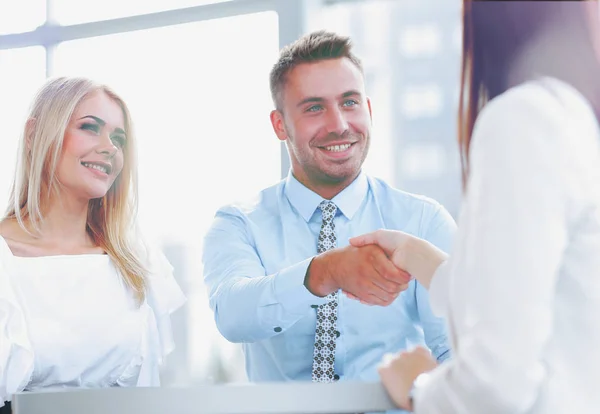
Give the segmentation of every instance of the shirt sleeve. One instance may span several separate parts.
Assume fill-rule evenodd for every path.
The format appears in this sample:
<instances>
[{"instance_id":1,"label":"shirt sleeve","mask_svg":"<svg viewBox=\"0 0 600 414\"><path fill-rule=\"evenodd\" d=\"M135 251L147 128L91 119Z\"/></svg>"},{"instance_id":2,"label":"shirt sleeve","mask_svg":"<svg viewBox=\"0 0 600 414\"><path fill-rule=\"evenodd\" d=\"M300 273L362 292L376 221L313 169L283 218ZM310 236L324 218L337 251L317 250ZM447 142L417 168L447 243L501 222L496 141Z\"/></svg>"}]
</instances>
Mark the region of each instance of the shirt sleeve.
<instances>
[{"instance_id":1,"label":"shirt sleeve","mask_svg":"<svg viewBox=\"0 0 600 414\"><path fill-rule=\"evenodd\" d=\"M228 207L219 210L213 223L204 239L203 255L204 277L209 296L210 306L214 313L216 324L222 335L231 342L254 342L274 336L286 330L311 311L311 306L326 303L326 299L314 295L308 291L304 285L305 276L312 259L312 257L271 274L267 274L248 231L246 219L240 211L232 207Z\"/></svg>"}]
</instances>

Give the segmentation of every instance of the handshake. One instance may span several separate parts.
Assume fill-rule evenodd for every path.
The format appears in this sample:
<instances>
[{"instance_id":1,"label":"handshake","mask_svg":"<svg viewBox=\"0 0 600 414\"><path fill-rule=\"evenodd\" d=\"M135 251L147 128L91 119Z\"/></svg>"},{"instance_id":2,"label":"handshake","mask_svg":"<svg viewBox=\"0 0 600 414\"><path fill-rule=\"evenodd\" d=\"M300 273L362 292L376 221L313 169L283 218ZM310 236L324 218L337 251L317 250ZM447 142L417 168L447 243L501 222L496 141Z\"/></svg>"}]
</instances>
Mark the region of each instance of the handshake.
<instances>
[{"instance_id":1,"label":"handshake","mask_svg":"<svg viewBox=\"0 0 600 414\"><path fill-rule=\"evenodd\" d=\"M401 292L407 289L410 281L414 278L427 289L436 269L448 258L445 253L427 241L400 231L388 230L377 230L377 231L350 239L350 246L332 249L315 257L308 268L304 283L307 289L316 296L324 297L340 288L349 297L369 305L389 306Z\"/></svg>"}]
</instances>

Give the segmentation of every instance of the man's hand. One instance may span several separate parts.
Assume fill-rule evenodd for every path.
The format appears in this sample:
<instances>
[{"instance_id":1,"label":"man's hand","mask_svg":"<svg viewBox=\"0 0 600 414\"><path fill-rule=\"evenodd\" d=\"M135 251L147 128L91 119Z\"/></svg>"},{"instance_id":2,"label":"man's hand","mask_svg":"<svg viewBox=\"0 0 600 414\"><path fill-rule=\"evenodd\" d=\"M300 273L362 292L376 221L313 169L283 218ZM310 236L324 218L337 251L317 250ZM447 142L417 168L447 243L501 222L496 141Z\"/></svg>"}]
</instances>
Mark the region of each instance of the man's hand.
<instances>
[{"instance_id":1,"label":"man's hand","mask_svg":"<svg viewBox=\"0 0 600 414\"><path fill-rule=\"evenodd\" d=\"M365 304L386 306L392 303L402 291L406 290L411 279L410 275L395 266L380 247L375 245L367 245L362 247L349 246L330 250L315 257L309 267L305 281L306 288L317 296L323 297L340 289L352 295Z\"/></svg>"},{"instance_id":2,"label":"man's hand","mask_svg":"<svg viewBox=\"0 0 600 414\"><path fill-rule=\"evenodd\" d=\"M383 249L387 256L390 257L395 266L404 270L417 280L423 286L428 289L438 267L448 258L447 254L429 242L425 240L400 231L382 229L350 239L350 244L356 247L361 247L369 245L376 245Z\"/></svg>"}]
</instances>

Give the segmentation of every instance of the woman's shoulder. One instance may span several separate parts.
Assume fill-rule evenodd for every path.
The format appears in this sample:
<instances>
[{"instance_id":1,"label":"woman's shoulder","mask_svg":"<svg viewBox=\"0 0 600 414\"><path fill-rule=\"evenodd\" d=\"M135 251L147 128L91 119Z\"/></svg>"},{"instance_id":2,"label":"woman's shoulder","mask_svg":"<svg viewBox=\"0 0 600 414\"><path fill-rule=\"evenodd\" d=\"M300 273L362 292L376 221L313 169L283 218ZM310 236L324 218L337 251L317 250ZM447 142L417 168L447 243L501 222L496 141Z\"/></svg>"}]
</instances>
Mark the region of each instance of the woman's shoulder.
<instances>
[{"instance_id":1,"label":"woman's shoulder","mask_svg":"<svg viewBox=\"0 0 600 414\"><path fill-rule=\"evenodd\" d=\"M593 151L600 142L598 124L594 111L585 97L569 84L554 78L540 78L523 83L509 89L486 104L477 117L474 132L477 137L473 144L474 147L490 145L496 146L495 141L502 147L517 150L548 151L554 149L560 152L572 153L576 148L584 148L588 151Z\"/></svg>"},{"instance_id":2,"label":"woman's shoulder","mask_svg":"<svg viewBox=\"0 0 600 414\"><path fill-rule=\"evenodd\" d=\"M0 220L0 259L2 259L5 254L14 255L19 255L26 250L26 244L21 241L22 231L14 220L6 219L7 218Z\"/></svg>"},{"instance_id":3,"label":"woman's shoulder","mask_svg":"<svg viewBox=\"0 0 600 414\"><path fill-rule=\"evenodd\" d=\"M13 256L22 254L25 249L22 243L17 239L15 239L15 233L10 223L3 219L0 223L0 278L4 278L7 277L8 270L12 261Z\"/></svg>"},{"instance_id":4,"label":"woman's shoulder","mask_svg":"<svg viewBox=\"0 0 600 414\"><path fill-rule=\"evenodd\" d=\"M492 100L483 108L476 121L469 153L471 168L477 177L497 175L498 179L517 180L521 177L536 177L541 182L550 184L577 200L585 196L585 189L592 185L588 177L597 175L600 162L600 131L595 114L587 100L573 87L559 80L547 78L527 82L512 88Z\"/></svg>"},{"instance_id":5,"label":"woman's shoulder","mask_svg":"<svg viewBox=\"0 0 600 414\"><path fill-rule=\"evenodd\" d=\"M508 116L517 121L529 121L533 123L543 120L554 126L575 121L590 124L597 125L595 114L588 100L573 86L556 78L542 77L522 83L507 90L490 101L481 112L481 119L498 119L504 122L509 121Z\"/></svg>"}]
</instances>

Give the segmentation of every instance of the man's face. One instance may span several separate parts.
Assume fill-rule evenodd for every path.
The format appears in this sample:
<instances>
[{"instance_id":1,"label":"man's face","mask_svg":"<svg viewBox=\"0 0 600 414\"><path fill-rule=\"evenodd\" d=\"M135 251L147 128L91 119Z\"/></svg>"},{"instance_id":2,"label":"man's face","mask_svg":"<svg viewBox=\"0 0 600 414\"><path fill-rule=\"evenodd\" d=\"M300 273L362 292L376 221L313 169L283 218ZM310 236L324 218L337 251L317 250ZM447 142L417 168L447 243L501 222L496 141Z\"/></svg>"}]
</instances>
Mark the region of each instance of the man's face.
<instances>
[{"instance_id":1,"label":"man's face","mask_svg":"<svg viewBox=\"0 0 600 414\"><path fill-rule=\"evenodd\" d=\"M359 68L347 57L300 64L288 73L281 94L281 111L274 111L271 115L273 126L279 138L287 142L293 172L297 179L310 187L329 185L349 184L356 178L367 155L370 143L371 123L371 110L370 101L366 96L363 76Z\"/></svg>"}]
</instances>

